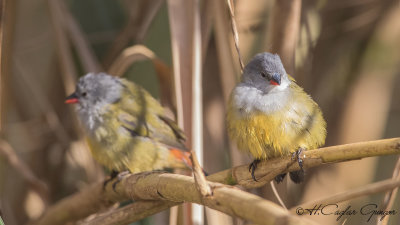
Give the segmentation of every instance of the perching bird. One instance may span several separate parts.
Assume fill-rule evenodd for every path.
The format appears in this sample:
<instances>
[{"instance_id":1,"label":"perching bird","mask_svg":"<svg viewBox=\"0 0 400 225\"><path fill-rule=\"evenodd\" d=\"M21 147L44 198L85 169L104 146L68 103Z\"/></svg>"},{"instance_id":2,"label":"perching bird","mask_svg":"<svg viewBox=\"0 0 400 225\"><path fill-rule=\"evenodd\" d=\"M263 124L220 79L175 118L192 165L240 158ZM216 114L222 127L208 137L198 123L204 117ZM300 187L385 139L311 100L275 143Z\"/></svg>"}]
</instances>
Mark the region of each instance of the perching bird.
<instances>
[{"instance_id":1,"label":"perching bird","mask_svg":"<svg viewBox=\"0 0 400 225\"><path fill-rule=\"evenodd\" d=\"M245 66L241 82L234 88L231 94L228 108L227 119L227 128L230 139L235 140L239 149L253 156L255 160L248 169L251 170L253 179L256 180L254 174L258 161L272 158L292 155L297 157L300 167L302 168L302 160L299 156L302 150L313 149L323 145L326 137L326 123L322 115L320 108L304 90L295 83L294 79L287 74L284 68L280 58L277 54L265 53L259 53ZM290 176L293 181L297 183L301 182L304 178L304 170L291 172ZM282 181L286 174L282 174L274 179L278 182Z\"/></svg>"},{"instance_id":2,"label":"perching bird","mask_svg":"<svg viewBox=\"0 0 400 225\"><path fill-rule=\"evenodd\" d=\"M130 81L101 73L97 74L89 73L79 79L74 93L67 98L66 103L76 103L78 117L86 130L87 140L94 158L100 163L115 173L128 170L133 173L171 168L189 168L191 164L184 144L185 136L175 122L164 116L164 109L146 90Z\"/></svg>"}]
</instances>

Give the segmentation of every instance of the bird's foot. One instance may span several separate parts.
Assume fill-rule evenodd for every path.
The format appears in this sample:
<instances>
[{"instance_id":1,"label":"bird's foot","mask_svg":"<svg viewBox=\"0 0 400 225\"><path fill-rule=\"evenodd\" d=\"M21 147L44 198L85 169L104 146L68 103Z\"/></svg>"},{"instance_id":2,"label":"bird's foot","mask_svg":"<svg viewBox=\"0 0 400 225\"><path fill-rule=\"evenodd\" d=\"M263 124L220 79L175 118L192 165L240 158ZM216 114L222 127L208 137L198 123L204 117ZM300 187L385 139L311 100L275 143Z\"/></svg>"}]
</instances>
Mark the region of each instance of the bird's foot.
<instances>
[{"instance_id":1,"label":"bird's foot","mask_svg":"<svg viewBox=\"0 0 400 225\"><path fill-rule=\"evenodd\" d=\"M304 181L305 177L305 171L303 170L299 170L297 171L293 171L289 173L290 177L290 178L294 183L298 184Z\"/></svg>"},{"instance_id":2,"label":"bird's foot","mask_svg":"<svg viewBox=\"0 0 400 225\"><path fill-rule=\"evenodd\" d=\"M117 175L117 179L112 185L113 191L116 192L116 186L125 176L130 174L130 171L126 170L127 171L124 171L120 173Z\"/></svg>"},{"instance_id":3,"label":"bird's foot","mask_svg":"<svg viewBox=\"0 0 400 225\"><path fill-rule=\"evenodd\" d=\"M112 170L109 178L104 181L103 184L103 190L104 190L107 184L112 180L118 176L118 171Z\"/></svg>"},{"instance_id":4,"label":"bird's foot","mask_svg":"<svg viewBox=\"0 0 400 225\"><path fill-rule=\"evenodd\" d=\"M303 148L300 148L292 154L292 160L297 160L299 166L302 172L303 170L304 172L303 167L303 160L301 156L304 150Z\"/></svg>"},{"instance_id":5,"label":"bird's foot","mask_svg":"<svg viewBox=\"0 0 400 225\"><path fill-rule=\"evenodd\" d=\"M288 173L285 173L277 175L274 179L278 184L282 182L287 174Z\"/></svg>"},{"instance_id":6,"label":"bird's foot","mask_svg":"<svg viewBox=\"0 0 400 225\"><path fill-rule=\"evenodd\" d=\"M289 173L290 177L293 182L298 184L299 183L303 182L305 178L305 173L303 167L303 160L301 156L303 152L306 149L302 148L299 148L297 151L292 154L292 160L297 160L298 164L300 168L301 169L297 171L293 171Z\"/></svg>"},{"instance_id":7,"label":"bird's foot","mask_svg":"<svg viewBox=\"0 0 400 225\"><path fill-rule=\"evenodd\" d=\"M255 159L249 166L249 172L251 172L251 175L254 181L257 181L254 174L255 171L259 162L261 161L257 159Z\"/></svg>"}]
</instances>

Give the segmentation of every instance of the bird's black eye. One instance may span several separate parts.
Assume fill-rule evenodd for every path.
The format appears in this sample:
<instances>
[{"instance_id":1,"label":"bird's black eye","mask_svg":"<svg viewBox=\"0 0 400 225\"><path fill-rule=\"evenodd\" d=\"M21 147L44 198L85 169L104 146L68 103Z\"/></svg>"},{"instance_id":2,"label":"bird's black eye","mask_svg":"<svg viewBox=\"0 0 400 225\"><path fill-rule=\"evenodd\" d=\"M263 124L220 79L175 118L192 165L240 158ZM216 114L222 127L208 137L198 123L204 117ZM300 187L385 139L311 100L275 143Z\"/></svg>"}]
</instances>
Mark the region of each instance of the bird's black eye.
<instances>
[{"instance_id":1,"label":"bird's black eye","mask_svg":"<svg viewBox=\"0 0 400 225\"><path fill-rule=\"evenodd\" d=\"M261 72L261 75L262 77L268 79L266 80L270 80L270 78L265 72Z\"/></svg>"},{"instance_id":2,"label":"bird's black eye","mask_svg":"<svg viewBox=\"0 0 400 225\"><path fill-rule=\"evenodd\" d=\"M84 91L82 94L82 97L86 97L87 95L86 91L85 93Z\"/></svg>"}]
</instances>

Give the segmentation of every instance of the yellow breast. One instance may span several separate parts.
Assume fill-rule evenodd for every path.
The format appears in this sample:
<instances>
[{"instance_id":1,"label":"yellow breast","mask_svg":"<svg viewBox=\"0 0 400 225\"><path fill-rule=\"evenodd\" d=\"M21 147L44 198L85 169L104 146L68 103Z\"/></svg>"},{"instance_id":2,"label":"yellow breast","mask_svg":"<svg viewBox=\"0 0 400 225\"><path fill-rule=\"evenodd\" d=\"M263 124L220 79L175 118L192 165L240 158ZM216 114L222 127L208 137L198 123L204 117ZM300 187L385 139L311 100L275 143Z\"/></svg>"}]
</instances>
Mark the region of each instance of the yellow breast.
<instances>
[{"instance_id":1,"label":"yellow breast","mask_svg":"<svg viewBox=\"0 0 400 225\"><path fill-rule=\"evenodd\" d=\"M265 159L277 157L284 155L288 155L300 148L309 149L314 149L324 144L326 133L325 127L326 125L319 108L311 98L303 92L299 94L296 98L289 101L285 107L280 110L273 113L267 114L256 110L249 113L243 113L238 109L234 108L234 104L230 103L227 115L227 127L228 133L231 139L236 141L238 148L242 151L250 153L255 159Z\"/></svg>"}]
</instances>

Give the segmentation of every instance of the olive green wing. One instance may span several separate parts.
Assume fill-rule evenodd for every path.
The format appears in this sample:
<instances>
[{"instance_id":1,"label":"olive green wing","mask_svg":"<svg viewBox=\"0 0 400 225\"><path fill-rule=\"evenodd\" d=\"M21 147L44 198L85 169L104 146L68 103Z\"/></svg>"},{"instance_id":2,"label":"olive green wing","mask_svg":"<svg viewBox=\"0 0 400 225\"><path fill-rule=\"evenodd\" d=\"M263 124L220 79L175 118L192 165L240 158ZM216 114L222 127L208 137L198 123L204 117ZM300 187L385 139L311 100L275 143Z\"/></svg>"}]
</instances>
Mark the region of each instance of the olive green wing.
<instances>
[{"instance_id":1,"label":"olive green wing","mask_svg":"<svg viewBox=\"0 0 400 225\"><path fill-rule=\"evenodd\" d=\"M125 93L127 97L120 101L122 112L119 113L119 119L123 127L131 132L132 135L146 136L154 140L169 146L181 149L186 149L183 143L185 140L185 136L181 130L174 121L164 116L164 110L160 103L156 100L143 88L133 83L124 80L124 85L126 86Z\"/></svg>"}]
</instances>

